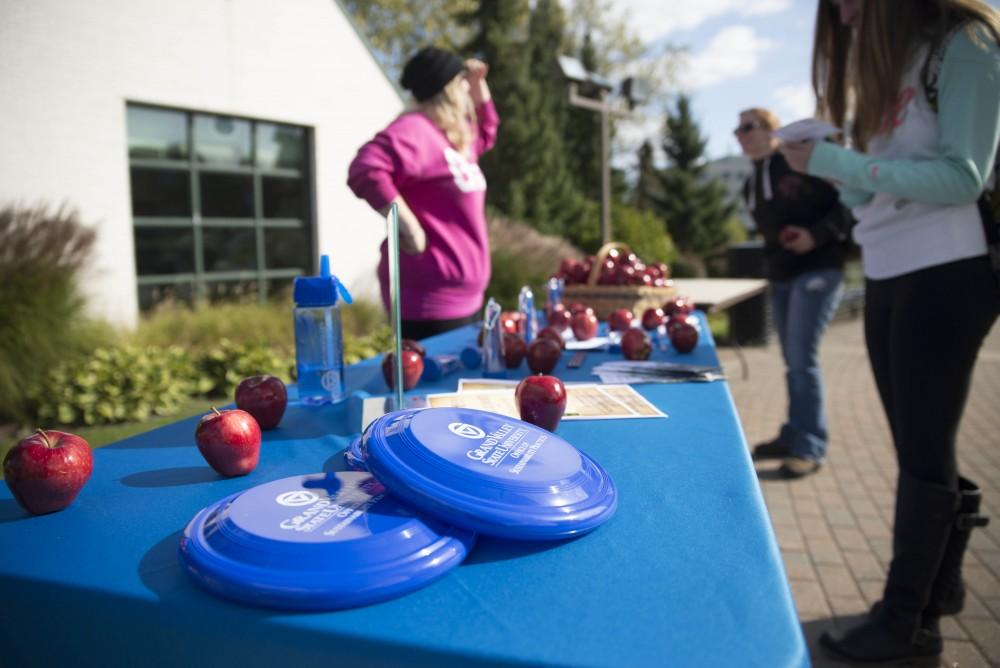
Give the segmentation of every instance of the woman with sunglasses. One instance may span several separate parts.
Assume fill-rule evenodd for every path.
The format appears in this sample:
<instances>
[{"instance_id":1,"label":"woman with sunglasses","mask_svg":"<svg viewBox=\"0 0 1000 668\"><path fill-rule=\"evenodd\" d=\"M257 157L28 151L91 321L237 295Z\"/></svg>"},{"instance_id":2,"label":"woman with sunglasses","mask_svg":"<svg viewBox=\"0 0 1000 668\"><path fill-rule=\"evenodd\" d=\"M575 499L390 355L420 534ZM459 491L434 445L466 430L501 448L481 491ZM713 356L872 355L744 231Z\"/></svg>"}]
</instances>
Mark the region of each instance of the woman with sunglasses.
<instances>
[{"instance_id":1,"label":"woman with sunglasses","mask_svg":"<svg viewBox=\"0 0 1000 668\"><path fill-rule=\"evenodd\" d=\"M744 198L763 239L774 321L787 371L788 416L776 439L755 446L754 459L782 458L779 475L788 478L799 478L816 472L824 461L828 438L823 396L823 385L818 356L819 342L841 297L844 259L844 241L849 231L850 215L839 202L836 190L826 181L792 171L778 150L779 141L772 134L779 124L777 117L767 109L753 108L741 112L739 126L734 130L744 153L753 162L753 171L744 186Z\"/></svg>"},{"instance_id":2,"label":"woman with sunglasses","mask_svg":"<svg viewBox=\"0 0 1000 668\"><path fill-rule=\"evenodd\" d=\"M493 146L500 122L486 80L488 65L476 59L462 60L457 54L429 46L416 53L405 65L400 83L413 94L416 109L405 112L361 148L349 168L348 186L383 216L394 202L398 205L400 228L401 313L403 337L420 340L477 320L491 272L485 205L486 181L478 163L479 157ZM378 271L384 305L389 309L387 245L383 243Z\"/></svg>"},{"instance_id":3,"label":"woman with sunglasses","mask_svg":"<svg viewBox=\"0 0 1000 668\"><path fill-rule=\"evenodd\" d=\"M825 633L820 643L839 658L859 662L934 659L943 650L938 617L962 610L964 595L960 566L972 527L986 523L978 514L979 489L958 472L955 439L979 349L1000 311L1000 298L988 258L983 218L977 204L994 164L1000 132L1000 16L980 0L820 0L818 8L813 60L813 79L820 114L841 127L851 118L853 150L826 143L787 144L782 150L792 168L834 180L858 219L853 235L861 247L866 278L865 333L870 362L891 431L899 465L893 533L893 553L882 598L862 623L841 633ZM927 76L936 68L936 86Z\"/></svg>"}]
</instances>

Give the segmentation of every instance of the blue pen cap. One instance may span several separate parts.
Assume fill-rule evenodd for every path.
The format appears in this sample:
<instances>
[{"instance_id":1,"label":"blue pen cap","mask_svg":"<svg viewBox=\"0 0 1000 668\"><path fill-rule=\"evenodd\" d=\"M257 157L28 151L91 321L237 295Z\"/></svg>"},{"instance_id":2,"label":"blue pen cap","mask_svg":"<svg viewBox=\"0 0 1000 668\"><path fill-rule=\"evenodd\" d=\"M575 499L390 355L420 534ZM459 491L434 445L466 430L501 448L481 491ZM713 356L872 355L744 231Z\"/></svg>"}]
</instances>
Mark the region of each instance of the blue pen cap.
<instances>
[{"instance_id":1,"label":"blue pen cap","mask_svg":"<svg viewBox=\"0 0 1000 668\"><path fill-rule=\"evenodd\" d=\"M319 276L306 276L296 277L293 282L293 298L297 306L304 307L310 307L333 306L341 298L348 304L352 303L352 298L344 286L330 271L329 255L321 255L321 268Z\"/></svg>"}]
</instances>

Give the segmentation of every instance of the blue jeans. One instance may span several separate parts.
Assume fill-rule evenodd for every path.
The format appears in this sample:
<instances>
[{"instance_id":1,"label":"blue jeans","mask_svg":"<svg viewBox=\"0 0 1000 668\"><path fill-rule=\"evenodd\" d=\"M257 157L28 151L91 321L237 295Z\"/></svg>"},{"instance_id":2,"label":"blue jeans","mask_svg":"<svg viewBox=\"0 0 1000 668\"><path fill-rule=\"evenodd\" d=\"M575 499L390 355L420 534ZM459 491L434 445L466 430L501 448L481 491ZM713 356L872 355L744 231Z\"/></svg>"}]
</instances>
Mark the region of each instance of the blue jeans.
<instances>
[{"instance_id":1,"label":"blue jeans","mask_svg":"<svg viewBox=\"0 0 1000 668\"><path fill-rule=\"evenodd\" d=\"M819 343L842 295L843 272L834 268L803 273L787 281L775 281L770 285L774 320L787 370L786 378L789 401L788 420L782 427L779 438L788 445L793 456L822 461L827 449L827 422L824 408L823 385L818 356Z\"/></svg>"}]
</instances>

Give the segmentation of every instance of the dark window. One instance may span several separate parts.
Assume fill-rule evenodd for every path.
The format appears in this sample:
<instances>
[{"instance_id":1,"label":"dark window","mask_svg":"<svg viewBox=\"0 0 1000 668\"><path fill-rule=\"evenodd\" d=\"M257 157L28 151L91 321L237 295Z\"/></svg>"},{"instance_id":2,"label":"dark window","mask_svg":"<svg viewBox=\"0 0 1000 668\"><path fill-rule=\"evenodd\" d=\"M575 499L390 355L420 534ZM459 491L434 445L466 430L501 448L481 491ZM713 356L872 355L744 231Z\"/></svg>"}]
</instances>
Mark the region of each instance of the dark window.
<instances>
[{"instance_id":1,"label":"dark window","mask_svg":"<svg viewBox=\"0 0 1000 668\"><path fill-rule=\"evenodd\" d=\"M129 104L127 108L129 150L136 264L138 276L140 307L145 310L166 299L191 301L197 298L213 300L272 297L286 289L294 276L313 270L312 187L309 172L311 134L307 128L263 121Z\"/></svg>"},{"instance_id":2,"label":"dark window","mask_svg":"<svg viewBox=\"0 0 1000 668\"><path fill-rule=\"evenodd\" d=\"M184 170L156 169L133 167L131 171L132 206L133 216L159 217L191 217L190 173Z\"/></svg>"}]
</instances>

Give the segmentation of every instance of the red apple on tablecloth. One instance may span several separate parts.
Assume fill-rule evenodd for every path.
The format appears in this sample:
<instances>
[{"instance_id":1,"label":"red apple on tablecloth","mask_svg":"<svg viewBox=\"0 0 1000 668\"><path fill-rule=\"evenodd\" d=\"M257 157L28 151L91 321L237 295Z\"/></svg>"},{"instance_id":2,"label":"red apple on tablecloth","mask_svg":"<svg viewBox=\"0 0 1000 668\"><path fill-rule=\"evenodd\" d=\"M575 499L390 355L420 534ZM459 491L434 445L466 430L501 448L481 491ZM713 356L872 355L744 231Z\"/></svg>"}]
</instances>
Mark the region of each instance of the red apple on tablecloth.
<instances>
[{"instance_id":1,"label":"red apple on tablecloth","mask_svg":"<svg viewBox=\"0 0 1000 668\"><path fill-rule=\"evenodd\" d=\"M548 326L560 333L565 330L570 326L572 316L570 312L560 305L556 305L561 308L554 309L548 316Z\"/></svg>"},{"instance_id":2,"label":"red apple on tablecloth","mask_svg":"<svg viewBox=\"0 0 1000 668\"><path fill-rule=\"evenodd\" d=\"M403 390L413 389L418 383L424 369L423 358L414 351L403 350L401 355L403 378ZM382 368L384 379L390 390L395 389L395 374L393 366L395 357L395 353L388 353L383 357Z\"/></svg>"},{"instance_id":3,"label":"red apple on tablecloth","mask_svg":"<svg viewBox=\"0 0 1000 668\"><path fill-rule=\"evenodd\" d=\"M73 434L59 431L39 431L19 441L6 455L3 462L4 478L17 503L32 514L39 515L58 511L71 504L92 473L93 459L91 449L86 440Z\"/></svg>"},{"instance_id":4,"label":"red apple on tablecloth","mask_svg":"<svg viewBox=\"0 0 1000 668\"><path fill-rule=\"evenodd\" d=\"M645 360L650 357L652 350L651 340L648 334L642 329L633 327L629 329L622 334L621 347L624 358L628 360Z\"/></svg>"},{"instance_id":5,"label":"red apple on tablecloth","mask_svg":"<svg viewBox=\"0 0 1000 668\"><path fill-rule=\"evenodd\" d=\"M649 331L653 331L659 328L665 321L666 317L662 308L647 308L643 313L641 321L643 329Z\"/></svg>"},{"instance_id":6,"label":"red apple on tablecloth","mask_svg":"<svg viewBox=\"0 0 1000 668\"><path fill-rule=\"evenodd\" d=\"M622 308L614 311L609 315L608 319L609 329L612 331L624 331L631 327L634 316L630 309Z\"/></svg>"},{"instance_id":7,"label":"red apple on tablecloth","mask_svg":"<svg viewBox=\"0 0 1000 668\"><path fill-rule=\"evenodd\" d=\"M536 338L547 338L558 344L561 350L565 350L565 341L559 331L550 326L548 326L539 331Z\"/></svg>"},{"instance_id":8,"label":"red apple on tablecloth","mask_svg":"<svg viewBox=\"0 0 1000 668\"><path fill-rule=\"evenodd\" d=\"M677 325L670 336L671 342L677 351L681 353L688 353L696 347L699 338L698 331L695 327L686 322L682 322Z\"/></svg>"},{"instance_id":9,"label":"red apple on tablecloth","mask_svg":"<svg viewBox=\"0 0 1000 668\"><path fill-rule=\"evenodd\" d=\"M664 303L663 308L664 313L669 316L673 316L677 313L690 313L694 310L694 306L689 297L683 296L678 296L668 300Z\"/></svg>"},{"instance_id":10,"label":"red apple on tablecloth","mask_svg":"<svg viewBox=\"0 0 1000 668\"><path fill-rule=\"evenodd\" d=\"M421 356L421 358L426 358L426 350L424 346L416 340L410 339L402 339L401 344L402 350L409 350L415 352Z\"/></svg>"},{"instance_id":11,"label":"red apple on tablecloth","mask_svg":"<svg viewBox=\"0 0 1000 668\"><path fill-rule=\"evenodd\" d=\"M521 419L525 421L550 431L555 431L559 424L565 412L567 401L567 395L565 386L559 378L548 375L527 376L519 382L515 392L515 398Z\"/></svg>"},{"instance_id":12,"label":"red apple on tablecloth","mask_svg":"<svg viewBox=\"0 0 1000 668\"><path fill-rule=\"evenodd\" d=\"M516 334L504 333L504 356L507 369L515 369L520 366L527 352L527 345L522 337Z\"/></svg>"},{"instance_id":13,"label":"red apple on tablecloth","mask_svg":"<svg viewBox=\"0 0 1000 668\"><path fill-rule=\"evenodd\" d=\"M523 326L522 321L523 317L521 313L516 311L506 311L501 313L500 318L501 329L504 332L517 334L522 332Z\"/></svg>"},{"instance_id":14,"label":"red apple on tablecloth","mask_svg":"<svg viewBox=\"0 0 1000 668\"><path fill-rule=\"evenodd\" d=\"M278 378L272 375L257 375L242 380L235 390L235 401L237 408L247 412L254 417L261 429L265 430L274 428L278 425L287 407L287 392L285 384Z\"/></svg>"},{"instance_id":15,"label":"red apple on tablecloth","mask_svg":"<svg viewBox=\"0 0 1000 668\"><path fill-rule=\"evenodd\" d=\"M240 409L219 411L213 407L212 412L202 417L195 431L195 438L198 449L211 467L223 476L237 476L249 474L258 465L261 442L261 430L256 420L247 412Z\"/></svg>"},{"instance_id":16,"label":"red apple on tablecloth","mask_svg":"<svg viewBox=\"0 0 1000 668\"><path fill-rule=\"evenodd\" d=\"M573 333L576 339L580 341L586 341L596 336L598 329L598 320L593 311L583 311L575 314L572 318L571 325Z\"/></svg>"},{"instance_id":17,"label":"red apple on tablecloth","mask_svg":"<svg viewBox=\"0 0 1000 668\"><path fill-rule=\"evenodd\" d=\"M540 337L533 341L528 346L526 357L529 369L534 373L548 374L555 368L562 354L562 350L559 345L550 339Z\"/></svg>"}]
</instances>

